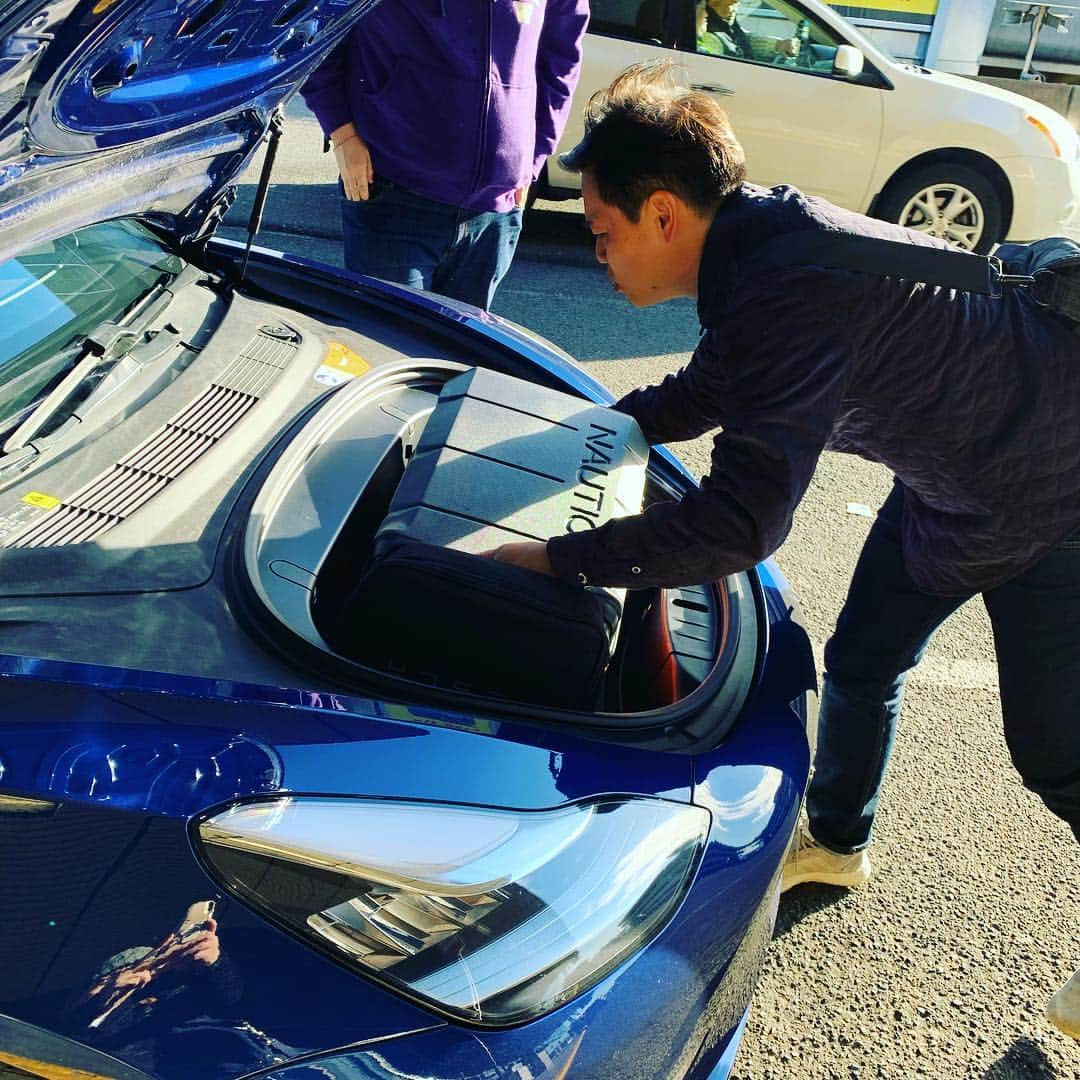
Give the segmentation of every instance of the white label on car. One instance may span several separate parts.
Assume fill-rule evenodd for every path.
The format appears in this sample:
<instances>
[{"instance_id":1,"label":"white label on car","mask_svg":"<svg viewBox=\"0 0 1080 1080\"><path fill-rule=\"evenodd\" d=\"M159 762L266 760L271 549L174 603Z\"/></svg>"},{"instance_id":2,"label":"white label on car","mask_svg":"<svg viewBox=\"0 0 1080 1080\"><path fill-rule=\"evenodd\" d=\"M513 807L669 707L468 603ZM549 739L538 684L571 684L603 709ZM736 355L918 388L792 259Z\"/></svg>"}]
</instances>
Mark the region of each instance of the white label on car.
<instances>
[{"instance_id":1,"label":"white label on car","mask_svg":"<svg viewBox=\"0 0 1080 1080\"><path fill-rule=\"evenodd\" d=\"M0 546L9 538L21 532L46 513L54 509L61 504L61 500L38 492L29 492L21 497L23 505L16 508L0 518Z\"/></svg>"}]
</instances>

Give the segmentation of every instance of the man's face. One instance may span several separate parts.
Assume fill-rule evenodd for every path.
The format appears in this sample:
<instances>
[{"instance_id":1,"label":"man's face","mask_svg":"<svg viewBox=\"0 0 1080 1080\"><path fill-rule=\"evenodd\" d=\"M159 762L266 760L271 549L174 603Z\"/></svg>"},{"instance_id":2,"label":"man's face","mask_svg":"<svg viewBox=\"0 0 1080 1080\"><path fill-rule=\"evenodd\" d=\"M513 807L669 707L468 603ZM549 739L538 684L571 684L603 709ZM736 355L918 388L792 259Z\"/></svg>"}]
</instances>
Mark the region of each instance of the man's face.
<instances>
[{"instance_id":1,"label":"man's face","mask_svg":"<svg viewBox=\"0 0 1080 1080\"><path fill-rule=\"evenodd\" d=\"M738 0L708 0L709 7L723 20L730 23L735 16Z\"/></svg>"},{"instance_id":2,"label":"man's face","mask_svg":"<svg viewBox=\"0 0 1080 1080\"><path fill-rule=\"evenodd\" d=\"M582 190L586 223L595 238L595 250L598 261L607 268L608 275L616 291L623 294L634 306L649 306L671 297L665 273L664 246L646 205L638 222L631 222L620 209L604 202L600 197L591 171L587 170L582 175Z\"/></svg>"}]
</instances>

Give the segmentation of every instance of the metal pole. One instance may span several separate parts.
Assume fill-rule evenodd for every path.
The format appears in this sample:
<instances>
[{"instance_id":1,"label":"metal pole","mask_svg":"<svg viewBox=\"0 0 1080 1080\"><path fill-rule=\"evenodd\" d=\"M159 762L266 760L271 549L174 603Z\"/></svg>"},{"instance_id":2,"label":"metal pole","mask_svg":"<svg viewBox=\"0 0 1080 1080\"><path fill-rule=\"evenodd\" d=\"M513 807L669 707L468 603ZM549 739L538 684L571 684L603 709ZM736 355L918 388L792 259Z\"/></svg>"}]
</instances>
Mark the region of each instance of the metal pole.
<instances>
[{"instance_id":1,"label":"metal pole","mask_svg":"<svg viewBox=\"0 0 1080 1080\"><path fill-rule=\"evenodd\" d=\"M1029 44L1019 78L1024 79L1029 77L1030 67L1034 52L1036 48L1038 38L1048 9L1048 5L1040 4L1036 6L1036 13L1033 20Z\"/></svg>"},{"instance_id":2,"label":"metal pole","mask_svg":"<svg viewBox=\"0 0 1080 1080\"><path fill-rule=\"evenodd\" d=\"M284 115L280 107L275 109L270 119L268 129L268 142L248 225L248 233L237 285L242 284L245 278L252 245L261 225L264 208L279 143L284 127Z\"/></svg>"}]
</instances>

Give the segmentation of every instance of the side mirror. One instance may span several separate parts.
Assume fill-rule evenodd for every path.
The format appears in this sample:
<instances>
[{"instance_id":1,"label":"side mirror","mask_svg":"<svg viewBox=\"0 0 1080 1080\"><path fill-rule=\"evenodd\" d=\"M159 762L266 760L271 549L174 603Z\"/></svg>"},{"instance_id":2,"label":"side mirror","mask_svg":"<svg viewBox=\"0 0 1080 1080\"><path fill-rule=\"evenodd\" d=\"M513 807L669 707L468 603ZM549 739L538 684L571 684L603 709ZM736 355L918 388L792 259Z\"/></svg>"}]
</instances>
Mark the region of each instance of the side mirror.
<instances>
[{"instance_id":1,"label":"side mirror","mask_svg":"<svg viewBox=\"0 0 1080 1080\"><path fill-rule=\"evenodd\" d=\"M837 47L836 53L833 64L833 75L852 80L862 73L864 65L864 54L855 46L845 44Z\"/></svg>"}]
</instances>

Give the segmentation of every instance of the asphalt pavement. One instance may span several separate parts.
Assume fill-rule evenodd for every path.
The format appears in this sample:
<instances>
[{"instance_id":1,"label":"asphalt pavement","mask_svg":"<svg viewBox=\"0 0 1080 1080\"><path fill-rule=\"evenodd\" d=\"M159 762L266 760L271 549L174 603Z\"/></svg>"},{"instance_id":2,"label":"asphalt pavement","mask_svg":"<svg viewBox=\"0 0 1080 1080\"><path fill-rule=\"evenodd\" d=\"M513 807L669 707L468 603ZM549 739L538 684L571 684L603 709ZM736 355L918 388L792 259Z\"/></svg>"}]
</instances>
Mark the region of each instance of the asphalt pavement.
<instances>
[{"instance_id":1,"label":"asphalt pavement","mask_svg":"<svg viewBox=\"0 0 1080 1080\"><path fill-rule=\"evenodd\" d=\"M1009 761L1003 738L989 623L976 600L963 607L941 630L909 685L872 851L876 874L869 886L852 892L821 886L800 886L785 897L734 1075L741 1080L819 1080L823 1078L977 1078L983 1080L1080 1077L1080 1044L1057 1033L1041 1016L1045 1001L1080 963L1080 851L1068 829L1023 788ZM559 343L618 394L684 365L698 337L694 306L687 300L637 312L613 293L593 259L581 218L573 206L548 206L529 215L520 252L496 299L495 310ZM825 454L777 560L797 591L819 657L840 607L858 551L871 523L864 510L881 504L892 482L885 469L844 455ZM318 128L300 104L293 104L259 243L341 264L333 158L322 154ZM708 438L676 448L699 475L709 468ZM240 235L255 181L250 173L231 214L229 235Z\"/></svg>"}]
</instances>

